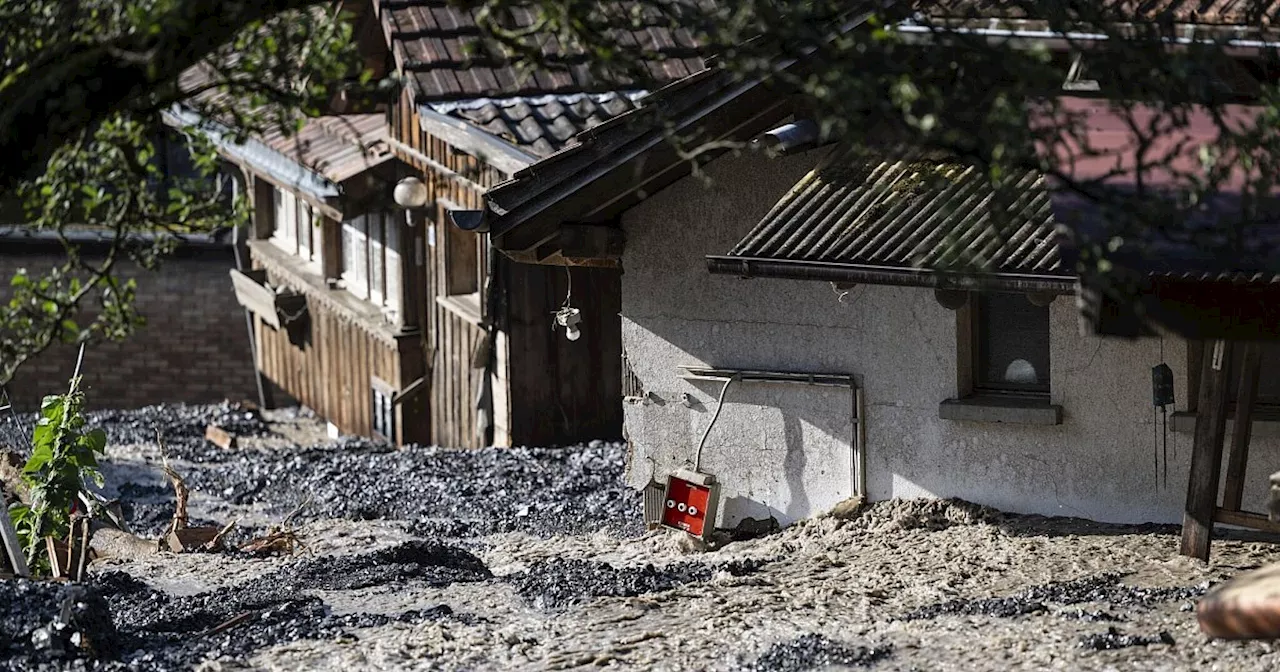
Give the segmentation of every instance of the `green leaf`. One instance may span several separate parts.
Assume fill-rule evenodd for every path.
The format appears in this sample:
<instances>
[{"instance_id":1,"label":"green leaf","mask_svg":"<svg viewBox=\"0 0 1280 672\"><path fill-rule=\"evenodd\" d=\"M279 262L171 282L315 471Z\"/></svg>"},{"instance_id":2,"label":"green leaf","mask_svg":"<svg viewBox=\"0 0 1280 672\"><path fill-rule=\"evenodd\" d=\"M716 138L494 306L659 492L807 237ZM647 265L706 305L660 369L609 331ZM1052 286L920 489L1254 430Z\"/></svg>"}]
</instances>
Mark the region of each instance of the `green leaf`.
<instances>
[{"instance_id":1,"label":"green leaf","mask_svg":"<svg viewBox=\"0 0 1280 672\"><path fill-rule=\"evenodd\" d=\"M105 430L99 428L95 428L85 435L84 439L86 446L96 453L103 453L107 442L107 436Z\"/></svg>"}]
</instances>

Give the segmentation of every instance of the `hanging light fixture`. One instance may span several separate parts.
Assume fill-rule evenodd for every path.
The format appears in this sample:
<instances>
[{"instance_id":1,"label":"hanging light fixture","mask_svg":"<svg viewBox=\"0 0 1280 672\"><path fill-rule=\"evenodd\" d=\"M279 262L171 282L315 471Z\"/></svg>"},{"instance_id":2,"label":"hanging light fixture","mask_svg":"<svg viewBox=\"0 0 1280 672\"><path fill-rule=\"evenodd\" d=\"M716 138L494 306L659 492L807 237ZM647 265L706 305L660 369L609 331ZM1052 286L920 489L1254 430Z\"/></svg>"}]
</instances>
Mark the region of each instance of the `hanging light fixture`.
<instances>
[{"instance_id":1,"label":"hanging light fixture","mask_svg":"<svg viewBox=\"0 0 1280 672\"><path fill-rule=\"evenodd\" d=\"M423 181L416 177L410 176L399 181L394 188L393 197L396 204L405 209L417 209L425 206L429 198L429 190Z\"/></svg>"},{"instance_id":2,"label":"hanging light fixture","mask_svg":"<svg viewBox=\"0 0 1280 672\"><path fill-rule=\"evenodd\" d=\"M581 322L581 310L570 305L572 294L572 278L569 268L565 267L567 279L567 288L566 297L560 309L555 312L552 327L553 331L558 327L565 327L565 336L570 341L577 341L581 336L581 330L578 326Z\"/></svg>"}]
</instances>

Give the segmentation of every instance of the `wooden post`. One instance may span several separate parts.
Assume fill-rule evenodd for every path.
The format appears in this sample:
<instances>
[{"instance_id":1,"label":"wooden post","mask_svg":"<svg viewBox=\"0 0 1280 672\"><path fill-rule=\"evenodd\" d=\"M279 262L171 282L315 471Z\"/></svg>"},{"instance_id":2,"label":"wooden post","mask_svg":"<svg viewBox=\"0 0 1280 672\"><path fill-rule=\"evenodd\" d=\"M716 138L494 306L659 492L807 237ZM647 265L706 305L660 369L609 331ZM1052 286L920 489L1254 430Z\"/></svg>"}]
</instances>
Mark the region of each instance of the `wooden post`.
<instances>
[{"instance_id":1,"label":"wooden post","mask_svg":"<svg viewBox=\"0 0 1280 672\"><path fill-rule=\"evenodd\" d=\"M1233 422L1232 439L1228 454L1226 475L1223 500L1223 508L1235 511L1241 510L1244 483L1246 472L1252 424L1252 413L1256 402L1261 356L1259 344L1250 342L1244 345L1237 400Z\"/></svg>"},{"instance_id":2,"label":"wooden post","mask_svg":"<svg viewBox=\"0 0 1280 672\"><path fill-rule=\"evenodd\" d=\"M1181 554L1207 561L1209 557L1214 512L1216 508L1228 403L1227 387L1232 346L1230 341L1218 341L1206 351L1202 376L1183 525Z\"/></svg>"}]
</instances>

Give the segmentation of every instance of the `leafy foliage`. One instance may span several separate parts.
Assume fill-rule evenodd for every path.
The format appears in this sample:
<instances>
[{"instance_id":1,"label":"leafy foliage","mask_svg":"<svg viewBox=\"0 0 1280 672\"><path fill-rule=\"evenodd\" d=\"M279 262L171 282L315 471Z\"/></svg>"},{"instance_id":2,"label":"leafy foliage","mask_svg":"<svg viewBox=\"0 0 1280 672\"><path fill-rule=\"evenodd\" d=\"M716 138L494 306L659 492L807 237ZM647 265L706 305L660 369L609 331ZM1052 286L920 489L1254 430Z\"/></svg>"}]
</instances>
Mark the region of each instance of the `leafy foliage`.
<instances>
[{"instance_id":1,"label":"leafy foliage","mask_svg":"<svg viewBox=\"0 0 1280 672\"><path fill-rule=\"evenodd\" d=\"M338 92L358 101L371 81L356 53L348 17L304 2L204 3L194 0L92 0L88 2L0 0L0 63L7 74L0 80L0 125L12 120L45 77L61 76L50 60L113 44L108 57L140 66L148 83L134 91L124 104L65 135L66 141L47 151L47 163L7 194L0 190L0 212L23 223L0 228L0 235L40 233L60 241L65 258L53 268L20 269L0 291L0 386L7 382L28 359L55 344L125 338L145 322L134 306L136 283L124 269L154 270L185 236L224 232L247 223L248 204L243 195L231 196L237 171L222 167L216 147L195 127L173 128L177 118L163 116L179 105L205 125L217 124L232 141L277 127L287 134L296 130L305 116L320 114ZM104 64L70 86L46 92L49 111L66 104L77 110L115 92L109 68ZM195 36L181 45L170 38L185 25ZM196 68L175 69L173 59L189 60ZM219 31L226 33L221 41L196 44ZM91 250L84 242L86 237L99 239Z\"/></svg>"},{"instance_id":2,"label":"leafy foliage","mask_svg":"<svg viewBox=\"0 0 1280 672\"><path fill-rule=\"evenodd\" d=\"M77 501L87 478L102 486L102 477L98 469L98 456L104 453L107 436L101 428L87 428L82 412L84 397L79 388L79 378L74 378L66 394L46 396L42 402L39 419L34 429L32 454L23 468L22 479L29 489L30 506L18 505L10 508L9 513L23 545L28 564L35 571L48 569L47 559L42 551L44 538L66 539L70 533L72 512L79 506Z\"/></svg>"}]
</instances>

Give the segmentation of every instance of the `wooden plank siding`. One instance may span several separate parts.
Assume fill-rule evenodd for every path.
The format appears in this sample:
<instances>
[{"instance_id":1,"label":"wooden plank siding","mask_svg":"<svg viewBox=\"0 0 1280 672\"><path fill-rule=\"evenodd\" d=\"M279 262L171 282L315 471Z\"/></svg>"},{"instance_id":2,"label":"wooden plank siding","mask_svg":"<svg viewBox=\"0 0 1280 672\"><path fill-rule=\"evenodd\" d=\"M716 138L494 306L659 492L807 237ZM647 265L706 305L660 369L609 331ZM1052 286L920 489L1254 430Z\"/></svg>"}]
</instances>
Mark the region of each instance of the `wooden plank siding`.
<instances>
[{"instance_id":1,"label":"wooden plank siding","mask_svg":"<svg viewBox=\"0 0 1280 672\"><path fill-rule=\"evenodd\" d=\"M563 301L567 278L563 267L520 264L500 256L497 271L499 315L487 316L499 330L492 345L495 367L492 376L494 440L495 445L550 445L621 436L621 381L620 270L573 268L573 304L583 309L583 339L572 343L551 328L552 315ZM441 305L437 299L446 296L446 236L450 222L442 221L440 209L428 207L424 218L434 244L426 246L423 303L430 383L431 442L442 446L479 447L483 442L478 429L477 399L483 371L471 366L484 334L482 327ZM463 209L481 209L484 192L508 177L477 158L422 130L416 107L407 91L393 111L391 123L398 140L453 174L447 174L403 151L399 158L423 174L433 202L443 200ZM489 310L484 296L489 242L486 235L476 249L482 312Z\"/></svg>"},{"instance_id":2,"label":"wooden plank siding","mask_svg":"<svg viewBox=\"0 0 1280 672\"><path fill-rule=\"evenodd\" d=\"M308 302L308 323L302 329L306 335L298 343L292 342L286 329L275 329L257 320L257 337L262 370L267 377L291 395L348 434L368 435L372 433L371 376L376 376L397 388L412 382L403 374L415 365L402 352L414 353L419 339L417 333L396 337L375 331L312 296ZM397 418L402 441L417 441L425 437L414 437L412 414L417 406L411 405L401 413L410 413L409 417ZM271 283L291 284L288 278L267 270Z\"/></svg>"}]
</instances>

